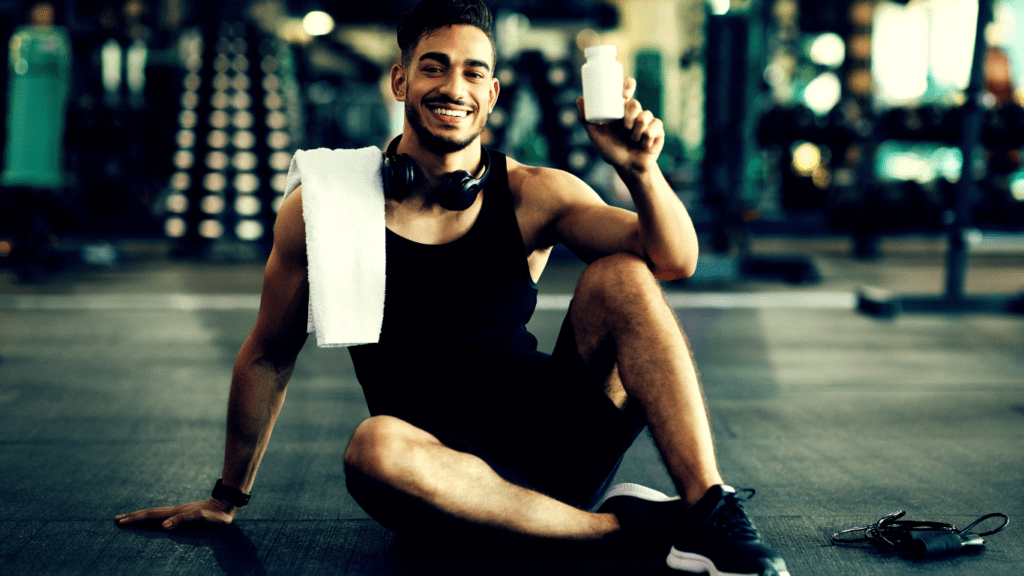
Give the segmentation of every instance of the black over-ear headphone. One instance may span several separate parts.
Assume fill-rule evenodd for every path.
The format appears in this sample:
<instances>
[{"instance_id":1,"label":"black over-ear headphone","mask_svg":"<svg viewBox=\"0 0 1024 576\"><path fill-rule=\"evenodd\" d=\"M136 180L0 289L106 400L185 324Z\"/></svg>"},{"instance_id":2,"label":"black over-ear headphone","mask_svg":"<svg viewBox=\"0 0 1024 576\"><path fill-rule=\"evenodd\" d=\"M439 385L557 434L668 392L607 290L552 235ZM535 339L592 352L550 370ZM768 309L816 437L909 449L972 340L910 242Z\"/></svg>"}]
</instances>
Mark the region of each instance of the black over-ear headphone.
<instances>
[{"instance_id":1,"label":"black over-ear headphone","mask_svg":"<svg viewBox=\"0 0 1024 576\"><path fill-rule=\"evenodd\" d=\"M482 159L484 170L480 178L476 178L468 171L457 171L444 175L438 194L438 202L441 207L453 211L467 210L475 201L480 191L484 186L489 175L490 159L488 151L482 147ZM413 188L417 180L418 167L409 155L394 153L402 136L398 135L387 147L381 169L385 194L388 198L401 199L407 196Z\"/></svg>"}]
</instances>

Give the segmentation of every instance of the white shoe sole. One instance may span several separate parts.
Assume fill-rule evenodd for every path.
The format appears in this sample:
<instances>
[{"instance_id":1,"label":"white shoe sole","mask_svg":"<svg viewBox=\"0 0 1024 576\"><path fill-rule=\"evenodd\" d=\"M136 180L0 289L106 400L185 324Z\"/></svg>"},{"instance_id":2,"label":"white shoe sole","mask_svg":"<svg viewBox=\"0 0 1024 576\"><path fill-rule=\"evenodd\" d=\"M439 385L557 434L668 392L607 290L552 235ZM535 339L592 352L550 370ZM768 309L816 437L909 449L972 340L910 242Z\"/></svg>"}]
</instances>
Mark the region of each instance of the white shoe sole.
<instances>
[{"instance_id":1,"label":"white shoe sole","mask_svg":"<svg viewBox=\"0 0 1024 576\"><path fill-rule=\"evenodd\" d=\"M666 560L667 565L672 569L698 574L706 573L710 576L760 576L755 573L744 573L724 572L719 570L710 559L701 555L687 552L679 551L673 546ZM790 576L788 571L779 572L779 576Z\"/></svg>"},{"instance_id":2,"label":"white shoe sole","mask_svg":"<svg viewBox=\"0 0 1024 576\"><path fill-rule=\"evenodd\" d=\"M663 502L681 499L677 496L671 497L659 491L638 484L630 483L623 483L614 486L605 494L600 503L599 506L612 497L621 496L629 496L655 502Z\"/></svg>"}]
</instances>

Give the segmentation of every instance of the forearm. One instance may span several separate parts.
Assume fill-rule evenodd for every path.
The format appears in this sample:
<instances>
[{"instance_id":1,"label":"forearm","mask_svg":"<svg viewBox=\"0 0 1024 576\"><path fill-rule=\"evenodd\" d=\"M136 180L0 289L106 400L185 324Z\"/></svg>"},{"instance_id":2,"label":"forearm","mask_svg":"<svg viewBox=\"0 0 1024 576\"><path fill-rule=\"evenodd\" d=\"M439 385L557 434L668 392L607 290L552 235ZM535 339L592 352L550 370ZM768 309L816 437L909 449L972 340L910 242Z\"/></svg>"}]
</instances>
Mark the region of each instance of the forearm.
<instances>
[{"instance_id":1,"label":"forearm","mask_svg":"<svg viewBox=\"0 0 1024 576\"><path fill-rule=\"evenodd\" d=\"M647 169L617 170L630 192L637 212L639 226L638 239L640 249L657 277L665 279L674 279L693 275L698 255L698 241L692 221L685 207L656 165Z\"/></svg>"},{"instance_id":2,"label":"forearm","mask_svg":"<svg viewBox=\"0 0 1024 576\"><path fill-rule=\"evenodd\" d=\"M238 356L234 369L228 407L224 466L222 476L226 485L240 488L244 493L251 490L260 462L268 444L274 424L285 399L286 387L294 367L294 362L283 365L275 365L253 352L248 341Z\"/></svg>"}]
</instances>

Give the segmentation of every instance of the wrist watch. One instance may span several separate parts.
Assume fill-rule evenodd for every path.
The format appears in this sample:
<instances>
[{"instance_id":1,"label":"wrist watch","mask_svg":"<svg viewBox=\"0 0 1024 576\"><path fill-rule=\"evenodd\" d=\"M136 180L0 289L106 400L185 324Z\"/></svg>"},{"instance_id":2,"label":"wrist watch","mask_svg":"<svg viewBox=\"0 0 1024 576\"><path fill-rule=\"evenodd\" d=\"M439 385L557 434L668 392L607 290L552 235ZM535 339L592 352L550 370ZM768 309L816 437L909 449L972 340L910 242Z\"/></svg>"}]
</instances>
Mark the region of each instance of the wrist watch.
<instances>
[{"instance_id":1,"label":"wrist watch","mask_svg":"<svg viewBox=\"0 0 1024 576\"><path fill-rule=\"evenodd\" d=\"M221 478L216 483L212 493L212 497L228 502L237 507L244 507L249 501L252 494L247 494L238 489L224 485Z\"/></svg>"}]
</instances>

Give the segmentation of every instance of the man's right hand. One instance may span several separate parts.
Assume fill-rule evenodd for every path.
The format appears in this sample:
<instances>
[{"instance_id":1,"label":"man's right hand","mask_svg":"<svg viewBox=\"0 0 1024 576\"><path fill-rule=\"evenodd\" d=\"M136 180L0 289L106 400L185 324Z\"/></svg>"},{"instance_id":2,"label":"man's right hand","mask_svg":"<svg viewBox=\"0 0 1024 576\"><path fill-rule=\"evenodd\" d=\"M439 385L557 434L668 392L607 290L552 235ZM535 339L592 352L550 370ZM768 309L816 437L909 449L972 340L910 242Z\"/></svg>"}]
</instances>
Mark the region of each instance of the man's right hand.
<instances>
[{"instance_id":1,"label":"man's right hand","mask_svg":"<svg viewBox=\"0 0 1024 576\"><path fill-rule=\"evenodd\" d=\"M187 524L202 525L226 525L231 524L239 508L215 498L211 498L207 500L171 507L164 507L150 508L114 517L117 524L124 525L141 522L161 521L161 526L167 530L171 530Z\"/></svg>"}]
</instances>

